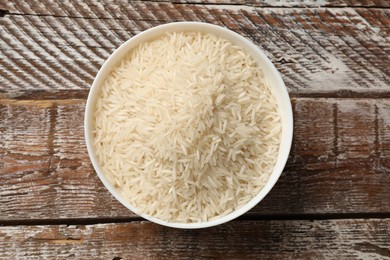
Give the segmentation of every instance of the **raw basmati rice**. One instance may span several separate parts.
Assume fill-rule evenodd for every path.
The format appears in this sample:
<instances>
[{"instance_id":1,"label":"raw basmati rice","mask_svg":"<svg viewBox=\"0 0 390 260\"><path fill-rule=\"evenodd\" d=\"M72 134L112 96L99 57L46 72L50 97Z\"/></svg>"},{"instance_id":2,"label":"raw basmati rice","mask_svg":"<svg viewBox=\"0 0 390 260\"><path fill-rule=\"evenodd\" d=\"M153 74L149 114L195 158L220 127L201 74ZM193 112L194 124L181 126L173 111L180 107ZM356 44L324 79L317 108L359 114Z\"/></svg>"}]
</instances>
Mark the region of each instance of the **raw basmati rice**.
<instances>
[{"instance_id":1,"label":"raw basmati rice","mask_svg":"<svg viewBox=\"0 0 390 260\"><path fill-rule=\"evenodd\" d=\"M275 100L264 80L263 74L253 59L243 49L216 35L191 32L166 33L155 40L140 45L129 52L107 77L97 100L94 115L94 146L99 164L104 173L125 200L142 212L166 221L185 223L208 221L228 214L246 203L263 188L272 172L278 155L281 129L280 118Z\"/></svg>"}]
</instances>

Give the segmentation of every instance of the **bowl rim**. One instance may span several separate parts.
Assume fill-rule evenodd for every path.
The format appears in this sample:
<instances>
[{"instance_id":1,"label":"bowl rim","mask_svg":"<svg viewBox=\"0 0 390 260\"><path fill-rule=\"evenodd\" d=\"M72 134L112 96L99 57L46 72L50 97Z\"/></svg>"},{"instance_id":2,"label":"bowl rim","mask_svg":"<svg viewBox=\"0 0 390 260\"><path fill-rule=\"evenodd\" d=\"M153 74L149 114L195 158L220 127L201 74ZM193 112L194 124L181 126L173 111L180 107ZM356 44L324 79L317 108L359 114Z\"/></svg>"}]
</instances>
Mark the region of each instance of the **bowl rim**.
<instances>
[{"instance_id":1,"label":"bowl rim","mask_svg":"<svg viewBox=\"0 0 390 260\"><path fill-rule=\"evenodd\" d=\"M89 92L85 108L84 123L84 132L86 144L89 156L95 171L104 185L113 196L123 205L128 209L145 219L164 226L183 229L196 229L210 227L222 224L232 220L242 215L251 209L261 201L269 192L274 186L282 173L288 158L292 144L293 128L293 116L291 102L287 89L281 76L273 64L258 46L246 38L235 32L224 27L208 23L200 22L174 22L157 26L146 30L132 37L117 48L107 59L99 70L93 82ZM282 120L282 133L278 156L273 171L264 187L249 201L239 208L226 215L206 222L194 223L188 223L168 222L149 215L144 213L139 213L138 209L126 201L122 197L118 191L112 186L98 164L93 146L93 125L92 121L94 109L94 102L104 80L109 73L118 61L114 62L113 60L123 58L124 54L141 43L143 38L152 39L151 35L161 35L167 31L209 31L222 37L227 36L234 38L239 41L241 46L251 49L251 56L255 53L266 65L271 71L278 85L277 89L278 91L276 97L274 86L269 86L274 97L279 100L278 105L279 113L281 113L280 105L283 103L283 111L284 117Z\"/></svg>"}]
</instances>

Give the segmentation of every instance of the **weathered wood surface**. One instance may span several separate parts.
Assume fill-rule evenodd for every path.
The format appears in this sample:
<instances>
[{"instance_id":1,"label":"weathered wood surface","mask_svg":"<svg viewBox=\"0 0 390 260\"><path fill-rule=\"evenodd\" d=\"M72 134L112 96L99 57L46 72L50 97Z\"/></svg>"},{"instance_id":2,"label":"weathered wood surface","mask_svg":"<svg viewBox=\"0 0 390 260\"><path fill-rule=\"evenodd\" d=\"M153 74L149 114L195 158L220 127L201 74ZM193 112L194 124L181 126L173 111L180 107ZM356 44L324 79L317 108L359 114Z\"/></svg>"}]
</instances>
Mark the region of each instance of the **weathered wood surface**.
<instances>
[{"instance_id":1,"label":"weathered wood surface","mask_svg":"<svg viewBox=\"0 0 390 260\"><path fill-rule=\"evenodd\" d=\"M135 222L119 224L107 224L80 226L69 225L0 227L0 255L9 259L18 259L22 258L35 259L50 258L54 256L58 259L186 259L226 259L226 257L237 259L390 259L390 219L357 219L353 220L301 221L236 221L217 227L200 230L180 230L163 227L146 222Z\"/></svg>"},{"instance_id":2,"label":"weathered wood surface","mask_svg":"<svg viewBox=\"0 0 390 260\"><path fill-rule=\"evenodd\" d=\"M106 0L0 0L0 259L74 258L79 259L173 259L180 258L313 259L390 259L390 1L376 0L247 0L110 1ZM281 73L292 96L295 120L293 146L285 171L271 193L256 207L239 219L224 225L203 230L175 230L145 222L117 202L102 185L91 165L84 142L83 119L85 100L94 77L105 59L122 43L138 33L151 27L173 21L202 21L225 26L250 39L265 51Z\"/></svg>"},{"instance_id":3,"label":"weathered wood surface","mask_svg":"<svg viewBox=\"0 0 390 260\"><path fill-rule=\"evenodd\" d=\"M293 100L295 121L295 134L292 151L286 169L277 184L265 200L253 209L247 216L259 217L312 215L353 214L379 213L390 214L390 99L339 99L299 98ZM84 100L52 100L34 101L8 100L2 99L0 103L0 154L0 223L12 223L19 220L70 219L122 219L133 218L134 214L119 204L103 186L92 168L84 143L83 124Z\"/></svg>"},{"instance_id":4,"label":"weathered wood surface","mask_svg":"<svg viewBox=\"0 0 390 260\"><path fill-rule=\"evenodd\" d=\"M120 1L116 3L92 1L15 1L1 1L0 9L5 10L0 18L0 49L1 53L0 66L0 98L67 98L71 97L84 98L98 70L106 58L122 43L141 31L157 25L175 21L202 21L225 26L247 37L261 47L279 69L291 94L295 95L312 96L333 92L333 96L356 97L360 93L390 96L390 18L390 10L374 8L265 8L242 5L175 4L160 2L134 2ZM366 1L367 5L373 5L382 1Z\"/></svg>"},{"instance_id":5,"label":"weathered wood surface","mask_svg":"<svg viewBox=\"0 0 390 260\"><path fill-rule=\"evenodd\" d=\"M264 7L323 7L389 7L390 3L385 0L286 0L223 0L178 0L174 1L164 0L157 0L162 1L178 3L186 4L190 3L208 4L231 5L242 5ZM154 1L152 0L146 0L149 1Z\"/></svg>"},{"instance_id":6,"label":"weathered wood surface","mask_svg":"<svg viewBox=\"0 0 390 260\"><path fill-rule=\"evenodd\" d=\"M389 1L385 0L287 0L289 1L283 0L173 0L175 1L167 0L145 0L142 2L169 2L175 4L183 4L187 5L189 4L220 5L238 5L262 7L298 7L302 8L309 7L370 7L385 8L390 7ZM87 9L91 8L91 6L96 6L102 8L106 5L114 5L121 6L126 5L130 2L126 0L118 0L114 2L109 0L87 0L82 1L72 0L61 1L61 3L54 0L44 0L46 1L33 0L27 1L10 0L0 5L1 9L26 14L34 13L34 11L37 7L43 10L48 6L75 5L82 8Z\"/></svg>"}]
</instances>

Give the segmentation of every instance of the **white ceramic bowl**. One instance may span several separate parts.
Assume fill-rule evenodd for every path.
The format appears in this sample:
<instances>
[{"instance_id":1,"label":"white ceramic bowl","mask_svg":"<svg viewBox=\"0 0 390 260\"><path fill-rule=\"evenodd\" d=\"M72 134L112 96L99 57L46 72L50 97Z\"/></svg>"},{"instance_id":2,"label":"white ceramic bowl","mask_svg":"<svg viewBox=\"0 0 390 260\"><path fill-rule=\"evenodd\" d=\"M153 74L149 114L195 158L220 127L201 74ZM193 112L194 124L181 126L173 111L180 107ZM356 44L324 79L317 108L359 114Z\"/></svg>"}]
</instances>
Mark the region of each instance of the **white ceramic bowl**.
<instances>
[{"instance_id":1,"label":"white ceramic bowl","mask_svg":"<svg viewBox=\"0 0 390 260\"><path fill-rule=\"evenodd\" d=\"M165 226L190 229L210 227L230 221L247 212L262 200L276 183L282 172L289 154L292 141L293 127L293 117L290 99L284 83L280 75L272 63L260 49L250 41L238 34L225 28L211 24L195 22L178 22L158 26L147 30L133 37L120 46L106 61L98 73L94 81L90 90L86 106L85 115L85 135L86 143L89 155L95 170L103 183L115 198L126 207L136 213L136 208L124 200L119 193L110 183L98 164L93 144L94 137L93 132L93 118L94 106L100 89L105 79L109 73L128 51L142 43L153 39L167 32L190 31L209 33L213 33L230 41L246 50L254 59L262 70L276 100L279 108L282 124L282 134L278 158L272 173L265 187L252 199L242 207L225 216L218 218L214 220L200 223L175 223L167 222L145 214L140 214L141 217L151 221Z\"/></svg>"}]
</instances>

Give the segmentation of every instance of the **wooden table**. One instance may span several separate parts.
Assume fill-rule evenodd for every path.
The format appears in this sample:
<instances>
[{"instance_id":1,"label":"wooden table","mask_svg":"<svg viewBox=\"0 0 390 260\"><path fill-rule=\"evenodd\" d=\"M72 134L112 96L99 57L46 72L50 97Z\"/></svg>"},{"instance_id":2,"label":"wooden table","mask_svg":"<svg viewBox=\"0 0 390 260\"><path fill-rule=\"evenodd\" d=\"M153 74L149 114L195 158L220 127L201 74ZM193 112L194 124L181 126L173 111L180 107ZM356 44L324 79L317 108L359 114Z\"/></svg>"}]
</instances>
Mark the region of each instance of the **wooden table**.
<instances>
[{"instance_id":1,"label":"wooden table","mask_svg":"<svg viewBox=\"0 0 390 260\"><path fill-rule=\"evenodd\" d=\"M283 259L288 258L320 259L324 258L343 259L347 258L390 259L390 1L382 0L307 0L273 1L269 0L233 1L226 0L162 1L135 2L124 0L111 1L105 0L0 0L0 258L10 259L21 258L51 259L55 257L70 259L98 259L253 258ZM92 168L85 146L83 132L83 119L85 100L94 77L104 61L120 44L145 29L172 21L203 21L225 26L252 40L267 54L281 72L292 98L295 119L293 148L287 165L279 181L266 199L245 215L227 224L202 230L177 230L156 225L141 219L118 203L103 186Z\"/></svg>"}]
</instances>

